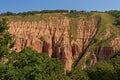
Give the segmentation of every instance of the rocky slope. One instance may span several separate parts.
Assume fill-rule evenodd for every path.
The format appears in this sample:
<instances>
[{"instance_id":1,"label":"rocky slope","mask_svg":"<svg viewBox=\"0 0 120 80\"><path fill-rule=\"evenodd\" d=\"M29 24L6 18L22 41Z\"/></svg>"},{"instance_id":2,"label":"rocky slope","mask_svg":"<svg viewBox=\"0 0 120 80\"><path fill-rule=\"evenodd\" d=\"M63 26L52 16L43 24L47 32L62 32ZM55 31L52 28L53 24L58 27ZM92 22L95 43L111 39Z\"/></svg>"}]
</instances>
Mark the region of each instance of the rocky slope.
<instances>
[{"instance_id":1,"label":"rocky slope","mask_svg":"<svg viewBox=\"0 0 120 80\"><path fill-rule=\"evenodd\" d=\"M47 52L50 57L54 57L58 58L62 61L65 66L65 72L67 71L71 71L72 67L72 65L75 59L79 59L78 60L82 58L86 52L90 54L85 56L89 56L90 55L92 58L90 64L95 64L96 60L96 58L95 54L91 54L92 53L87 52L87 48L89 48L90 44L94 38L97 32L98 32L100 20L99 18L95 16L84 18L70 18L65 16L62 18L55 16L48 16L46 20L32 21L20 21L22 20L16 21L10 21L9 23L9 27L10 25L9 31L13 36L13 41L14 39L16 43L14 49L18 51L18 52L22 50L22 49L26 47L30 47L35 50L36 50L41 53L42 52ZM114 50L118 49L116 50L120 49L120 44L118 45L120 38L120 37L117 37L111 42L113 46L114 44L115 46ZM108 32L107 34L109 34Z\"/></svg>"},{"instance_id":2,"label":"rocky slope","mask_svg":"<svg viewBox=\"0 0 120 80\"><path fill-rule=\"evenodd\" d=\"M114 47L113 46L114 50L115 51L119 51L120 49L120 36L116 36L111 42Z\"/></svg>"}]
</instances>

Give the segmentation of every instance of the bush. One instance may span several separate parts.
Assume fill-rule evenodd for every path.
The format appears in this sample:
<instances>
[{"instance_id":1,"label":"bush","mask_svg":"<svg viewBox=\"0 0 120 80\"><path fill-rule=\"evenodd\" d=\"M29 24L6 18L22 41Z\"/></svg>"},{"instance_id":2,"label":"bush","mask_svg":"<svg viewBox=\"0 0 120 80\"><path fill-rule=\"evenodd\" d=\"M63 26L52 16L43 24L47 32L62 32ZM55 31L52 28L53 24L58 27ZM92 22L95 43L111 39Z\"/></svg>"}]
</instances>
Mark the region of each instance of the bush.
<instances>
[{"instance_id":1,"label":"bush","mask_svg":"<svg viewBox=\"0 0 120 80\"><path fill-rule=\"evenodd\" d=\"M86 72L80 69L76 69L72 71L68 74L68 75L71 80L89 80L89 78Z\"/></svg>"},{"instance_id":2,"label":"bush","mask_svg":"<svg viewBox=\"0 0 120 80\"><path fill-rule=\"evenodd\" d=\"M0 59L9 53L9 45L11 42L12 38L10 34L9 34L7 30L8 30L9 26L8 28L6 19L2 19L2 21L0 21Z\"/></svg>"},{"instance_id":3,"label":"bush","mask_svg":"<svg viewBox=\"0 0 120 80\"><path fill-rule=\"evenodd\" d=\"M118 80L120 80L120 51L115 57L110 60L110 62L114 67L116 71Z\"/></svg>"},{"instance_id":4,"label":"bush","mask_svg":"<svg viewBox=\"0 0 120 80\"><path fill-rule=\"evenodd\" d=\"M114 25L120 25L120 11L116 10L112 10L105 12L115 17L115 21Z\"/></svg>"},{"instance_id":5,"label":"bush","mask_svg":"<svg viewBox=\"0 0 120 80\"><path fill-rule=\"evenodd\" d=\"M115 70L113 66L113 65L110 64L106 62L98 62L97 64L92 67L87 68L85 71L88 73L90 80L117 80L117 75Z\"/></svg>"},{"instance_id":6,"label":"bush","mask_svg":"<svg viewBox=\"0 0 120 80\"><path fill-rule=\"evenodd\" d=\"M64 67L62 63L57 59L53 58L49 58L47 54L45 53L40 54L35 51L30 49L31 48L25 48L25 49L20 52L21 53L17 53L15 52L10 54L8 60L9 58L9 62L6 64L1 63L2 66L0 68L1 70L0 74L2 74L0 78L0 79L7 80L46 80L51 79L49 80L63 79L61 78L65 75L63 74L64 72L63 67Z\"/></svg>"},{"instance_id":7,"label":"bush","mask_svg":"<svg viewBox=\"0 0 120 80\"><path fill-rule=\"evenodd\" d=\"M1 13L0 15L3 16L15 16L16 14L17 13L9 12L4 12L6 13Z\"/></svg>"}]
</instances>

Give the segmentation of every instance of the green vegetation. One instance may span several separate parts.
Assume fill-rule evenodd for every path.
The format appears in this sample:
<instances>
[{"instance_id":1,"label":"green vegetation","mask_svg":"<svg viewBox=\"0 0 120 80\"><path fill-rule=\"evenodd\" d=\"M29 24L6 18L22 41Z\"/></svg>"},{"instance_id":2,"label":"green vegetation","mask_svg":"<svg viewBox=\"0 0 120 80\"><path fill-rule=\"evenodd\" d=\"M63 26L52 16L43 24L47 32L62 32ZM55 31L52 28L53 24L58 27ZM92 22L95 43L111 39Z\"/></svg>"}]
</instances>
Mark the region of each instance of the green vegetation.
<instances>
[{"instance_id":1,"label":"green vegetation","mask_svg":"<svg viewBox=\"0 0 120 80\"><path fill-rule=\"evenodd\" d=\"M90 13L83 11L79 12L74 10L69 11L71 12L65 10L61 11L49 11L45 10L47 11L35 12L21 13L15 14L10 12L4 13L6 14L1 14L0 19L1 17L2 21L0 21L0 80L120 80L120 52L108 61L104 62L98 62L93 66L87 67L87 69L83 70L82 70L79 68L78 67L73 69L73 70L65 75L64 72L64 66L58 59L54 58L49 58L47 54L45 53L41 53L41 54L36 51L35 51L30 48L26 48L21 51L22 52L11 51L11 49L14 45L14 40L12 43L12 36L7 32L8 28L9 28L5 19L2 19L2 17L8 18L10 22L11 21L15 21L19 20L28 21L34 21L45 20L49 17L52 16L56 16L60 18L66 16L71 19L70 23L71 27L70 26L70 31L71 39L76 39L78 34L76 30L77 30L77 23L78 19L83 18L87 18L95 16L101 16L100 23L95 25L99 25L97 33L91 43L87 50L88 51L94 51L96 47L100 46L98 45L107 46L111 46L110 43L110 42L116 35L120 34L120 28L118 27L119 23L120 22L115 19L119 16L116 12L113 11L112 13L110 12L105 13L95 12L88 12ZM89 65L90 65L91 58L89 55L86 60L86 64ZM106 31L107 29L110 34L110 36L106 38L106 36L104 39L104 35L107 33ZM84 62L84 59L81 59L78 64L80 65L84 64L81 62ZM44 37L42 35L39 39L44 41Z\"/></svg>"},{"instance_id":2,"label":"green vegetation","mask_svg":"<svg viewBox=\"0 0 120 80\"><path fill-rule=\"evenodd\" d=\"M9 52L10 50L9 46L11 42L11 35L6 31L8 28L6 21L3 19L4 20L0 21L0 31L1 29L0 34L0 80L49 80L47 79L52 80L63 80L64 76L64 71L63 67L64 67L63 65L58 59L54 58L49 58L47 54L45 53L39 54L39 53L35 51L30 49L31 48L26 48L24 49L20 52L19 53L15 51Z\"/></svg>"},{"instance_id":3,"label":"green vegetation","mask_svg":"<svg viewBox=\"0 0 120 80\"><path fill-rule=\"evenodd\" d=\"M86 61L89 61L89 57L90 57L89 53L94 54L97 47L102 46L106 46L115 47L111 45L111 41L118 35L120 34L120 28L113 24L115 21L115 17L112 16L106 13L96 12L95 13L94 11L93 16L100 16L101 17L100 22L97 27L98 28L96 34L93 38L90 44L86 50L86 51L82 57L82 59L81 57L76 67L77 68L83 66L84 63L87 63L87 64L84 65L87 65L88 64Z\"/></svg>"},{"instance_id":4,"label":"green vegetation","mask_svg":"<svg viewBox=\"0 0 120 80\"><path fill-rule=\"evenodd\" d=\"M19 15L24 16L31 15L40 14L45 13L43 14L48 13L68 13L70 11L66 10L42 10L40 11L34 11L22 12L17 13L9 12L1 13L0 15L3 16L14 16Z\"/></svg>"},{"instance_id":5,"label":"green vegetation","mask_svg":"<svg viewBox=\"0 0 120 80\"><path fill-rule=\"evenodd\" d=\"M86 69L82 70L78 68L73 69L70 73L67 74L68 77L69 75L70 80L119 80L120 79L119 75L120 77L120 61L119 63L120 59L120 52L112 58L111 59L111 60L104 62L98 62L93 66L87 67Z\"/></svg>"},{"instance_id":6,"label":"green vegetation","mask_svg":"<svg viewBox=\"0 0 120 80\"><path fill-rule=\"evenodd\" d=\"M12 22L20 21L25 21L34 22L34 21L38 22L42 20L47 21L49 21L48 17L49 19L50 16L59 17L57 18L62 18L64 15L63 14L59 15L59 13L55 13L51 14L47 13L46 14L42 14L28 15L25 16L23 15L9 16L0 16L0 20L3 18L9 19L7 20L10 22L14 21Z\"/></svg>"},{"instance_id":7,"label":"green vegetation","mask_svg":"<svg viewBox=\"0 0 120 80\"><path fill-rule=\"evenodd\" d=\"M89 80L89 77L86 72L80 69L77 69L72 71L68 74L66 75L69 76L69 80Z\"/></svg>"},{"instance_id":8,"label":"green vegetation","mask_svg":"<svg viewBox=\"0 0 120 80\"><path fill-rule=\"evenodd\" d=\"M117 75L117 80L120 80L120 76L119 78L120 74L120 50L117 55L112 58L109 62L112 64L110 65L113 65Z\"/></svg>"},{"instance_id":9,"label":"green vegetation","mask_svg":"<svg viewBox=\"0 0 120 80\"><path fill-rule=\"evenodd\" d=\"M113 65L109 64L111 63L103 62L97 62L99 63L95 63L97 64L92 67L89 67L89 68L85 70L87 72L90 79L91 80L118 80L117 77L118 77L115 70L114 69Z\"/></svg>"},{"instance_id":10,"label":"green vegetation","mask_svg":"<svg viewBox=\"0 0 120 80\"><path fill-rule=\"evenodd\" d=\"M101 45L102 46L111 46L112 47L111 43L110 45L112 39L113 40L119 33L120 35L120 30L119 32L120 28L116 27L113 23L115 22L115 18L112 16L106 13L94 13L94 15L98 15L101 16L101 22L98 28L98 29L97 33L92 41L91 46L90 45L89 49L93 50L97 49L95 48Z\"/></svg>"},{"instance_id":11,"label":"green vegetation","mask_svg":"<svg viewBox=\"0 0 120 80\"><path fill-rule=\"evenodd\" d=\"M33 11L23 12L17 13L9 12L1 13L0 15L0 19L5 18L6 18L10 21L21 21L19 20L24 21L37 21L44 20L51 16L56 16L62 18L60 17L66 16L71 18L72 17L76 18L79 17L83 18L88 17L92 15L92 12L81 11L71 10L70 11L66 10L43 10L41 11Z\"/></svg>"},{"instance_id":12,"label":"green vegetation","mask_svg":"<svg viewBox=\"0 0 120 80\"><path fill-rule=\"evenodd\" d=\"M43 41L45 40L44 36L40 36L39 38L42 42Z\"/></svg>"},{"instance_id":13,"label":"green vegetation","mask_svg":"<svg viewBox=\"0 0 120 80\"><path fill-rule=\"evenodd\" d=\"M116 10L112 10L105 12L115 17L115 21L114 24L116 25L120 25L120 11Z\"/></svg>"},{"instance_id":14,"label":"green vegetation","mask_svg":"<svg viewBox=\"0 0 120 80\"><path fill-rule=\"evenodd\" d=\"M13 52L12 53L8 55L8 60L9 60L5 65L1 60L0 65L0 79L3 80L49 80L47 79L52 80L62 79L62 76L64 79L63 75L64 76L63 72L64 72L63 68L63 64L57 59L53 58L50 59L47 55L48 54L44 53L40 54L35 51L34 51L29 48L25 48L25 49L20 52L21 53Z\"/></svg>"},{"instance_id":15,"label":"green vegetation","mask_svg":"<svg viewBox=\"0 0 120 80\"><path fill-rule=\"evenodd\" d=\"M0 21L0 59L8 53L9 53L9 52L11 45L12 41L10 40L12 39L10 34L9 34L7 30L8 30L9 27L8 26L6 22L6 19L2 19L2 21Z\"/></svg>"},{"instance_id":16,"label":"green vegetation","mask_svg":"<svg viewBox=\"0 0 120 80\"><path fill-rule=\"evenodd\" d=\"M70 32L69 30L70 34L71 41L72 39L75 40L77 39L77 28L78 24L77 26L78 20L77 18L71 18L70 25Z\"/></svg>"},{"instance_id":17,"label":"green vegetation","mask_svg":"<svg viewBox=\"0 0 120 80\"><path fill-rule=\"evenodd\" d=\"M19 15L24 16L31 15L40 14L53 13L51 14L56 13L69 13L74 15L77 14L85 15L89 15L93 12L89 13L91 12L82 11L70 10L71 11L65 10L43 10L39 11L35 11L21 12L17 13L9 12L10 11L3 13L0 14L2 16L14 16Z\"/></svg>"}]
</instances>

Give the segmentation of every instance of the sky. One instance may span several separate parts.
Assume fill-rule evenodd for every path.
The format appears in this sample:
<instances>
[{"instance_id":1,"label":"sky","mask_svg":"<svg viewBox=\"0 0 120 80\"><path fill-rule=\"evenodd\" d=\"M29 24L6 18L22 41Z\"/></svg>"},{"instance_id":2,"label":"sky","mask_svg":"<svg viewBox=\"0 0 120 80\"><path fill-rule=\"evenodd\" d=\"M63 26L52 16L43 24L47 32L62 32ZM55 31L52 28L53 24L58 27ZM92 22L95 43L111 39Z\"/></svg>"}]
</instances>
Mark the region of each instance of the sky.
<instances>
[{"instance_id":1,"label":"sky","mask_svg":"<svg viewBox=\"0 0 120 80\"><path fill-rule=\"evenodd\" d=\"M0 13L6 12L8 11L17 13L18 12L34 11L47 10L54 10L59 9L72 10L72 9L80 11L80 10L93 11L97 10L98 11L114 10L120 10L120 0L0 0Z\"/></svg>"}]
</instances>

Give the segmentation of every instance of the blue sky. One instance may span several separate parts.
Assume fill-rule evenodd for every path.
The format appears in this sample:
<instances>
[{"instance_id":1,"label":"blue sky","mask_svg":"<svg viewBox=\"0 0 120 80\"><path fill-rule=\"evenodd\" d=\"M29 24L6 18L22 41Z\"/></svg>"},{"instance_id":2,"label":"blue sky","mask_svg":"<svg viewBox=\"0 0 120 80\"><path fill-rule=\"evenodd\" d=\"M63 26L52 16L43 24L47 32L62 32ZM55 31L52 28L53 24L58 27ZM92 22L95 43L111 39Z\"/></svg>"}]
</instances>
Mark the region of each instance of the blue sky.
<instances>
[{"instance_id":1,"label":"blue sky","mask_svg":"<svg viewBox=\"0 0 120 80\"><path fill-rule=\"evenodd\" d=\"M50 10L61 9L65 9L69 10L73 9L78 10L85 10L89 11L94 10L102 11L111 10L120 10L120 0L0 0L0 13L3 12L9 11L14 12L21 12L26 11L39 10L37 11L44 10Z\"/></svg>"}]
</instances>

